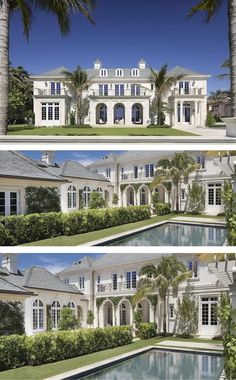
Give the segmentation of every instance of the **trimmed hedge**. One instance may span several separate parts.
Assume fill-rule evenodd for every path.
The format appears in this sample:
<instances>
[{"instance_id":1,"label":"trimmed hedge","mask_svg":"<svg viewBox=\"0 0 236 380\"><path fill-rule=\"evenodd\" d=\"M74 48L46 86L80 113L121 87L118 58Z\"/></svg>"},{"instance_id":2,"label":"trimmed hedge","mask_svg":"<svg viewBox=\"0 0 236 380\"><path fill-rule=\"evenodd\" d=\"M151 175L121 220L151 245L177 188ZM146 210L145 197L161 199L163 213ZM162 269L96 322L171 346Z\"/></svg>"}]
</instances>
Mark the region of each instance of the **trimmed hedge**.
<instances>
[{"instance_id":1,"label":"trimmed hedge","mask_svg":"<svg viewBox=\"0 0 236 380\"><path fill-rule=\"evenodd\" d=\"M145 220L150 218L150 210L149 206L132 206L128 207L112 208L90 210L80 210L70 213L63 214L54 212L28 215L9 216L1 219L0 228L0 245L14 245L23 244L64 235L68 236L107 228L139 221Z\"/></svg>"},{"instance_id":2,"label":"trimmed hedge","mask_svg":"<svg viewBox=\"0 0 236 380\"><path fill-rule=\"evenodd\" d=\"M236 348L235 350L236 344L236 337L232 336L228 336L224 341L224 361L226 376L228 380L231 380L236 379Z\"/></svg>"},{"instance_id":3,"label":"trimmed hedge","mask_svg":"<svg viewBox=\"0 0 236 380\"><path fill-rule=\"evenodd\" d=\"M171 213L171 205L168 203L155 203L153 204L154 212L158 215L166 215Z\"/></svg>"},{"instance_id":4,"label":"trimmed hedge","mask_svg":"<svg viewBox=\"0 0 236 380\"><path fill-rule=\"evenodd\" d=\"M34 366L59 361L84 355L99 351L114 348L132 343L132 326L121 327L113 327L90 329L83 330L51 332L37 334L33 336L23 336L15 335L7 337L6 336L0 337L0 371L27 365L32 365Z\"/></svg>"},{"instance_id":5,"label":"trimmed hedge","mask_svg":"<svg viewBox=\"0 0 236 380\"><path fill-rule=\"evenodd\" d=\"M139 335L140 339L149 339L153 337L157 336L157 328L156 323L140 323L139 326Z\"/></svg>"},{"instance_id":6,"label":"trimmed hedge","mask_svg":"<svg viewBox=\"0 0 236 380\"><path fill-rule=\"evenodd\" d=\"M228 241L231 246L235 246L236 244L236 215L235 215L229 219L228 222Z\"/></svg>"}]
</instances>

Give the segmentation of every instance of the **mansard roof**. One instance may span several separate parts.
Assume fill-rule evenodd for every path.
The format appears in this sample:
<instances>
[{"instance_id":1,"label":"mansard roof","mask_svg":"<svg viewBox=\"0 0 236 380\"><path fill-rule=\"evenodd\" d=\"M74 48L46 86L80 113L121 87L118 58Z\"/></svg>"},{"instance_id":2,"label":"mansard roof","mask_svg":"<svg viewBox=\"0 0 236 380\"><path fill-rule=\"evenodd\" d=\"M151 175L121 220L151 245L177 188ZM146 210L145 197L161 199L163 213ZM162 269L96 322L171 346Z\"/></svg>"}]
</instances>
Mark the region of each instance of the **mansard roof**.
<instances>
[{"instance_id":1,"label":"mansard roof","mask_svg":"<svg viewBox=\"0 0 236 380\"><path fill-rule=\"evenodd\" d=\"M35 161L31 159L18 152L12 151L0 151L0 177L28 178L32 179L53 181L66 182L64 179L55 174L51 174L43 168L38 166Z\"/></svg>"}]
</instances>

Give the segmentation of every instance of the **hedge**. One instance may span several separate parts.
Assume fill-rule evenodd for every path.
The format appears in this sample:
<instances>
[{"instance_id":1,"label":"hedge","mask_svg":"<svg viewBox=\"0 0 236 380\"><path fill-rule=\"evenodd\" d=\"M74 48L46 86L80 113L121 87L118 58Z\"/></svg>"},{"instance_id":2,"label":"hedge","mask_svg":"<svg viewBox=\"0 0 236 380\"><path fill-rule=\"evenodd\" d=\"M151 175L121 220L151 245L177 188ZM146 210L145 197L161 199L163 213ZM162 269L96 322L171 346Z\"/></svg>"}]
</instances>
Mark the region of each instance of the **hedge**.
<instances>
[{"instance_id":1,"label":"hedge","mask_svg":"<svg viewBox=\"0 0 236 380\"><path fill-rule=\"evenodd\" d=\"M235 350L236 344L236 337L232 336L228 336L224 341L224 363L226 375L227 379L230 380L236 379L236 348Z\"/></svg>"},{"instance_id":2,"label":"hedge","mask_svg":"<svg viewBox=\"0 0 236 380\"><path fill-rule=\"evenodd\" d=\"M228 224L228 239L229 243L231 246L235 246L236 244L236 215L235 215L229 219Z\"/></svg>"},{"instance_id":3,"label":"hedge","mask_svg":"<svg viewBox=\"0 0 236 380\"><path fill-rule=\"evenodd\" d=\"M153 204L154 212L158 215L166 215L171 213L171 205L168 203L155 203Z\"/></svg>"},{"instance_id":4,"label":"hedge","mask_svg":"<svg viewBox=\"0 0 236 380\"><path fill-rule=\"evenodd\" d=\"M129 207L111 208L91 210L80 210L70 213L63 214L54 212L26 215L8 216L1 219L0 228L0 245L14 245L23 244L64 235L70 236L71 235L84 233L120 225L148 219L150 218L150 210L149 206L131 206Z\"/></svg>"},{"instance_id":5,"label":"hedge","mask_svg":"<svg viewBox=\"0 0 236 380\"><path fill-rule=\"evenodd\" d=\"M34 366L59 361L84 355L129 344L132 342L132 326L123 326L121 327L113 327L90 329L83 329L72 331L64 331L41 333L31 336L24 336L16 335L0 337L0 371L20 367L26 365L32 365Z\"/></svg>"},{"instance_id":6,"label":"hedge","mask_svg":"<svg viewBox=\"0 0 236 380\"><path fill-rule=\"evenodd\" d=\"M157 330L156 323L140 323L138 328L139 330L139 335L140 339L149 339L153 337L157 336Z\"/></svg>"}]
</instances>

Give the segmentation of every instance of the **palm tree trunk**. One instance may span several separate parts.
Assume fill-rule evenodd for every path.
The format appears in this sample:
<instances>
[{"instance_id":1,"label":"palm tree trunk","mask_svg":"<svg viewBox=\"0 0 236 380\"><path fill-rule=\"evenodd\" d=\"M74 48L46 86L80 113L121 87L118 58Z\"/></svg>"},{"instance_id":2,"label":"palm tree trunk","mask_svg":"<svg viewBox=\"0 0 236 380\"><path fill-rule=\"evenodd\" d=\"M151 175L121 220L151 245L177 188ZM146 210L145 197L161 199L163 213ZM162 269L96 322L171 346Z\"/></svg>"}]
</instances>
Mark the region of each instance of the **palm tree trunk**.
<instances>
[{"instance_id":1,"label":"palm tree trunk","mask_svg":"<svg viewBox=\"0 0 236 380\"><path fill-rule=\"evenodd\" d=\"M230 74L231 81L232 103L232 116L236 118L236 0L228 0L228 9L229 31L229 40L230 60L231 64L230 66L231 76Z\"/></svg>"},{"instance_id":2,"label":"palm tree trunk","mask_svg":"<svg viewBox=\"0 0 236 380\"><path fill-rule=\"evenodd\" d=\"M6 133L8 121L8 101L9 71L9 22L10 6L8 0L0 0L0 135L5 135Z\"/></svg>"},{"instance_id":3,"label":"palm tree trunk","mask_svg":"<svg viewBox=\"0 0 236 380\"><path fill-rule=\"evenodd\" d=\"M179 213L179 183L177 183L176 186L176 212Z\"/></svg>"},{"instance_id":4,"label":"palm tree trunk","mask_svg":"<svg viewBox=\"0 0 236 380\"><path fill-rule=\"evenodd\" d=\"M163 299L163 331L164 335L166 335L167 329L166 330L167 325L167 321L166 308L166 295Z\"/></svg>"}]
</instances>

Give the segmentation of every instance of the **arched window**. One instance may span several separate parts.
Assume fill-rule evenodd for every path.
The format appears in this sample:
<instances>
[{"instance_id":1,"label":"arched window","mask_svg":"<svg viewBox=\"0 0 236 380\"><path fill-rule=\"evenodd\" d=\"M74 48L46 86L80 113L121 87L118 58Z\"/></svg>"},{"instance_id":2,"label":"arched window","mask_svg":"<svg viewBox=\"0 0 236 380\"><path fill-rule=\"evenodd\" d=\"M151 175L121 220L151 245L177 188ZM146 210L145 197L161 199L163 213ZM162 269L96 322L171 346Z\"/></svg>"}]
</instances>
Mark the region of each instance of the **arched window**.
<instances>
[{"instance_id":1,"label":"arched window","mask_svg":"<svg viewBox=\"0 0 236 380\"><path fill-rule=\"evenodd\" d=\"M131 76L136 77L140 76L139 75L139 69L135 68L131 70Z\"/></svg>"},{"instance_id":2,"label":"arched window","mask_svg":"<svg viewBox=\"0 0 236 380\"><path fill-rule=\"evenodd\" d=\"M98 193L103 194L103 191L101 187L99 187L96 189L96 193L97 191Z\"/></svg>"},{"instance_id":3,"label":"arched window","mask_svg":"<svg viewBox=\"0 0 236 380\"><path fill-rule=\"evenodd\" d=\"M68 306L73 312L75 315L75 306L74 302L70 302L69 301Z\"/></svg>"},{"instance_id":4,"label":"arched window","mask_svg":"<svg viewBox=\"0 0 236 380\"><path fill-rule=\"evenodd\" d=\"M107 77L107 69L103 68L100 70L100 76L103 77Z\"/></svg>"},{"instance_id":5,"label":"arched window","mask_svg":"<svg viewBox=\"0 0 236 380\"><path fill-rule=\"evenodd\" d=\"M117 69L116 70L116 76L119 77L123 77L123 69L119 69L121 68Z\"/></svg>"},{"instance_id":6,"label":"arched window","mask_svg":"<svg viewBox=\"0 0 236 380\"><path fill-rule=\"evenodd\" d=\"M68 209L76 209L77 207L77 191L75 186L71 185L68 187L67 196L67 205Z\"/></svg>"},{"instance_id":7,"label":"arched window","mask_svg":"<svg viewBox=\"0 0 236 380\"><path fill-rule=\"evenodd\" d=\"M147 195L146 188L142 187L144 188L141 188L140 193L140 205L146 205L148 200L147 199Z\"/></svg>"},{"instance_id":8,"label":"arched window","mask_svg":"<svg viewBox=\"0 0 236 380\"><path fill-rule=\"evenodd\" d=\"M84 207L86 207L86 209L89 205L90 200L91 192L90 188L87 186L86 186L83 191L83 199Z\"/></svg>"},{"instance_id":9,"label":"arched window","mask_svg":"<svg viewBox=\"0 0 236 380\"><path fill-rule=\"evenodd\" d=\"M33 306L33 330L42 330L44 327L44 311L43 304L41 300L38 299L34 301Z\"/></svg>"},{"instance_id":10,"label":"arched window","mask_svg":"<svg viewBox=\"0 0 236 380\"><path fill-rule=\"evenodd\" d=\"M59 320L60 318L60 313L61 307L59 301L54 301L52 304L51 310L51 314L52 328L57 329Z\"/></svg>"}]
</instances>

